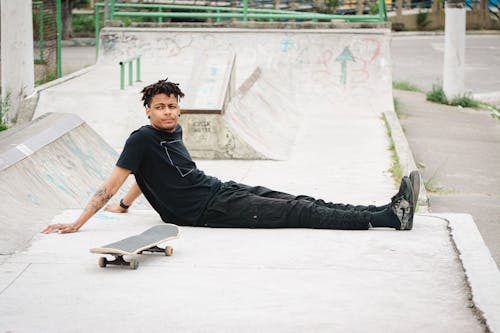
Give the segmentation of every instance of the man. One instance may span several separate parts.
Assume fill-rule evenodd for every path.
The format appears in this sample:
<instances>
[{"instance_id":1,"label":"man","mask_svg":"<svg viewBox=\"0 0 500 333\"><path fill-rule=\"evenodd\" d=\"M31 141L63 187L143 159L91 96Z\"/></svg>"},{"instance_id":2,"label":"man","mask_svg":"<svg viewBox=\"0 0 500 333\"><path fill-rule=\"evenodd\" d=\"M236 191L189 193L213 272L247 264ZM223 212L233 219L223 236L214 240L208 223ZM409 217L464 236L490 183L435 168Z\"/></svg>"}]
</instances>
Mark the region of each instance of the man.
<instances>
[{"instance_id":1,"label":"man","mask_svg":"<svg viewBox=\"0 0 500 333\"><path fill-rule=\"evenodd\" d=\"M372 227L388 227L400 230L411 230L420 183L419 174L415 171L408 177L403 177L398 193L392 197L391 203L383 206L358 206L329 203L306 196L295 196L258 186L253 187L233 182L222 182L217 178L206 175L196 167L182 141L182 129L178 122L180 115L179 101L184 95L177 84L170 82L165 79L142 89L142 99L150 124L133 132L128 139L112 173L103 183L91 199L79 217L72 224L56 224L48 226L42 232L72 233L78 231L98 210L102 208L119 189L130 174L134 174L137 182L120 202L120 207L110 205L105 209L117 212L125 212L132 203L142 192L152 206L159 214L163 221L185 226L261 228L315 228L360 230Z\"/></svg>"}]
</instances>

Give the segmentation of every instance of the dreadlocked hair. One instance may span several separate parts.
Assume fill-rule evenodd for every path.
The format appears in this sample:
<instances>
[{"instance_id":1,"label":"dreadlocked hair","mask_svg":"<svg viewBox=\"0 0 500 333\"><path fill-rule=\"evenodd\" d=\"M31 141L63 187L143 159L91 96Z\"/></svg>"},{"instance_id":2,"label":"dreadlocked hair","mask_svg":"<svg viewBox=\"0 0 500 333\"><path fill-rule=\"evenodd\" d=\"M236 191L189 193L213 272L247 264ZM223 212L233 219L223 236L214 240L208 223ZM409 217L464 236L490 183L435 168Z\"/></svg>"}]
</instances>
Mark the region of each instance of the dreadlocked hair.
<instances>
[{"instance_id":1,"label":"dreadlocked hair","mask_svg":"<svg viewBox=\"0 0 500 333\"><path fill-rule=\"evenodd\" d=\"M151 100L153 96L164 93L169 97L172 93L178 100L184 96L184 94L179 87L178 83L169 82L167 77L166 79L160 80L156 83L147 86L143 88L141 92L143 95L141 100L143 101L143 105L146 107L150 106Z\"/></svg>"}]
</instances>

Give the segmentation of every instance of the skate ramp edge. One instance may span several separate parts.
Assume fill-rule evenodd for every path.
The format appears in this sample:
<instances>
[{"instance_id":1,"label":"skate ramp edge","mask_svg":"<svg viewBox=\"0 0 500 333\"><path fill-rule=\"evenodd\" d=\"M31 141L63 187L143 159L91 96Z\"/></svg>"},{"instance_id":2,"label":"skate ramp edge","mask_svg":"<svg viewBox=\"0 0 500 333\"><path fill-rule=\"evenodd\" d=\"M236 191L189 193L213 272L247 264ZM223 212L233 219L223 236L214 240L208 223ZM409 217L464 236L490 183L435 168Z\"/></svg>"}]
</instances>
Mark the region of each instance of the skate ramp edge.
<instances>
[{"instance_id":1,"label":"skate ramp edge","mask_svg":"<svg viewBox=\"0 0 500 333\"><path fill-rule=\"evenodd\" d=\"M193 157L201 159L285 159L283 143L272 136L276 133L282 135L277 122L269 122L265 115L272 115L283 108L272 103L279 100L276 95L271 97L265 96L273 93L273 86L266 86L266 95L261 91L265 88L259 87L263 77L261 68L257 67L237 91L234 91L235 54L231 53L225 57L219 53L216 57L207 57L197 62L199 69L193 71L190 81L190 96L183 102L181 122L184 133L184 141ZM259 90L259 99L252 95L255 89ZM258 129L264 128L264 132ZM254 103L260 100L259 104Z\"/></svg>"},{"instance_id":2,"label":"skate ramp edge","mask_svg":"<svg viewBox=\"0 0 500 333\"><path fill-rule=\"evenodd\" d=\"M431 213L422 215L443 220L447 222L454 243L463 266L472 295L472 300L479 311L481 316L484 320L490 332L500 332L500 272L485 243L471 215L458 213Z\"/></svg>"},{"instance_id":3,"label":"skate ramp edge","mask_svg":"<svg viewBox=\"0 0 500 333\"><path fill-rule=\"evenodd\" d=\"M12 253L26 246L34 235L61 209L84 207L98 187L110 174L118 155L101 137L76 115L60 113L47 113L42 116L26 124L3 132L0 136L0 214L0 254Z\"/></svg>"}]
</instances>

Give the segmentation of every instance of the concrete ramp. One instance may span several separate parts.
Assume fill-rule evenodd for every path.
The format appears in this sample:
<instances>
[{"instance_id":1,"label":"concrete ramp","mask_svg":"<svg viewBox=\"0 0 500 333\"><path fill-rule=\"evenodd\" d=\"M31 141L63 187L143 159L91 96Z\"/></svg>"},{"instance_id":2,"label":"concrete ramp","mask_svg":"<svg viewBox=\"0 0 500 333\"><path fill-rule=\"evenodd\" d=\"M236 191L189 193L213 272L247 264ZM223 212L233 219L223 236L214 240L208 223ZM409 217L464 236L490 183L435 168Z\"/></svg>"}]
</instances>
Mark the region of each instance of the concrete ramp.
<instances>
[{"instance_id":1,"label":"concrete ramp","mask_svg":"<svg viewBox=\"0 0 500 333\"><path fill-rule=\"evenodd\" d=\"M139 90L145 85L166 77L180 83L187 96L181 105L186 115L184 122L187 137L192 137L186 143L195 158L256 158L287 159L294 146L295 132L303 131L312 116L318 120L332 116L378 116L387 110L392 110L392 91L390 59L390 30L379 29L337 30L303 29L203 29L147 28L104 28L101 33L100 57L97 65L86 73L69 81L41 90L36 116L49 112L67 112L79 115L115 149L120 150L131 131L147 122L140 100ZM141 53L142 81L119 91L119 62Z\"/></svg>"},{"instance_id":2,"label":"concrete ramp","mask_svg":"<svg viewBox=\"0 0 500 333\"><path fill-rule=\"evenodd\" d=\"M287 159L294 140L294 134L297 129L297 118L299 113L286 97L285 80L283 85L276 85L281 73L274 70L263 71L258 67L246 81L233 93L231 74L228 78L226 89L219 95L227 97L220 100L220 109L208 109L193 105L190 99L189 107L183 106L183 114L181 121L184 131L184 141L189 148L191 154L197 158L214 159L271 159L282 160Z\"/></svg>"},{"instance_id":3,"label":"concrete ramp","mask_svg":"<svg viewBox=\"0 0 500 333\"><path fill-rule=\"evenodd\" d=\"M287 86L289 82L283 77L281 72L272 69L264 70L257 68L252 74L241 86L233 97L223 115L225 121L231 129L251 147L263 156L271 159L284 160L288 158L297 132L300 110L287 96Z\"/></svg>"},{"instance_id":4,"label":"concrete ramp","mask_svg":"<svg viewBox=\"0 0 500 333\"><path fill-rule=\"evenodd\" d=\"M1 254L9 253L19 249L19 244L25 244L61 209L70 207L77 208L84 207L102 181L108 177L118 157L117 153L104 141L80 118L74 115L59 113L48 113L26 125L3 132L0 136L0 198L0 244ZM18 232L20 226L24 226L22 233Z\"/></svg>"}]
</instances>

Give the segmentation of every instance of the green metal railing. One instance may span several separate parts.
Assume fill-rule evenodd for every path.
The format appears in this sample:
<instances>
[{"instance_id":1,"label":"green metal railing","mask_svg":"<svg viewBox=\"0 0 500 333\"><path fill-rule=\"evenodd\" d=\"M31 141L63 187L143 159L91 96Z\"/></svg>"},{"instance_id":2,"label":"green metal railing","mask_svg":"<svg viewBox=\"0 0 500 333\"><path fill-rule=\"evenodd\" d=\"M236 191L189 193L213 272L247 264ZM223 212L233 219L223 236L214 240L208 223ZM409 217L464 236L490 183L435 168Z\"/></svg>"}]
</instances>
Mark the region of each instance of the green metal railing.
<instances>
[{"instance_id":1,"label":"green metal railing","mask_svg":"<svg viewBox=\"0 0 500 333\"><path fill-rule=\"evenodd\" d=\"M62 65L61 61L62 59L61 52L62 42L61 44L62 32L62 26L61 5L61 0L56 0L56 17L57 39L57 51L56 55L57 61L57 78L63 77L62 76Z\"/></svg>"},{"instance_id":2,"label":"green metal railing","mask_svg":"<svg viewBox=\"0 0 500 333\"><path fill-rule=\"evenodd\" d=\"M267 9L257 9L248 7L248 0L242 0L243 7L192 6L184 5L156 4L127 4L115 3L115 0L110 0L110 19L113 20L117 17L130 17L157 18L158 22L163 22L163 18L209 19L216 19L217 23L224 19L239 19L246 21L253 19L272 21L277 20L299 20L316 22L323 21L340 20L350 22L382 22L387 21L387 16L385 6L385 0L379 0L379 15L339 15L316 13L300 12L283 10ZM96 60L99 52L100 9L105 7L105 3L96 3L94 8L95 30ZM128 9L144 9L155 10L150 12L140 11L116 11L123 8ZM168 10L179 10L174 13Z\"/></svg>"},{"instance_id":3,"label":"green metal railing","mask_svg":"<svg viewBox=\"0 0 500 333\"><path fill-rule=\"evenodd\" d=\"M120 61L119 63L120 67L120 89L123 90L125 89L125 68L127 65L128 69L128 85L131 86L133 85L133 65L134 59L136 62L136 82L141 82L141 70L140 55L128 59L124 61Z\"/></svg>"},{"instance_id":4,"label":"green metal railing","mask_svg":"<svg viewBox=\"0 0 500 333\"><path fill-rule=\"evenodd\" d=\"M57 78L62 77L62 62L61 49L62 45L61 41L62 35L62 28L61 5L61 0L55 0L56 8L56 72ZM32 4L34 6L38 6L39 23L39 57L33 60L36 62L45 62L44 50L45 52L45 45L44 38L45 40L44 13L44 6L43 1L33 1Z\"/></svg>"},{"instance_id":5,"label":"green metal railing","mask_svg":"<svg viewBox=\"0 0 500 333\"><path fill-rule=\"evenodd\" d=\"M38 6L38 15L39 37L38 35L39 43L39 54L38 58L35 59L35 62L44 62L44 11L43 2L41 1L34 1L32 2L33 6Z\"/></svg>"}]
</instances>

